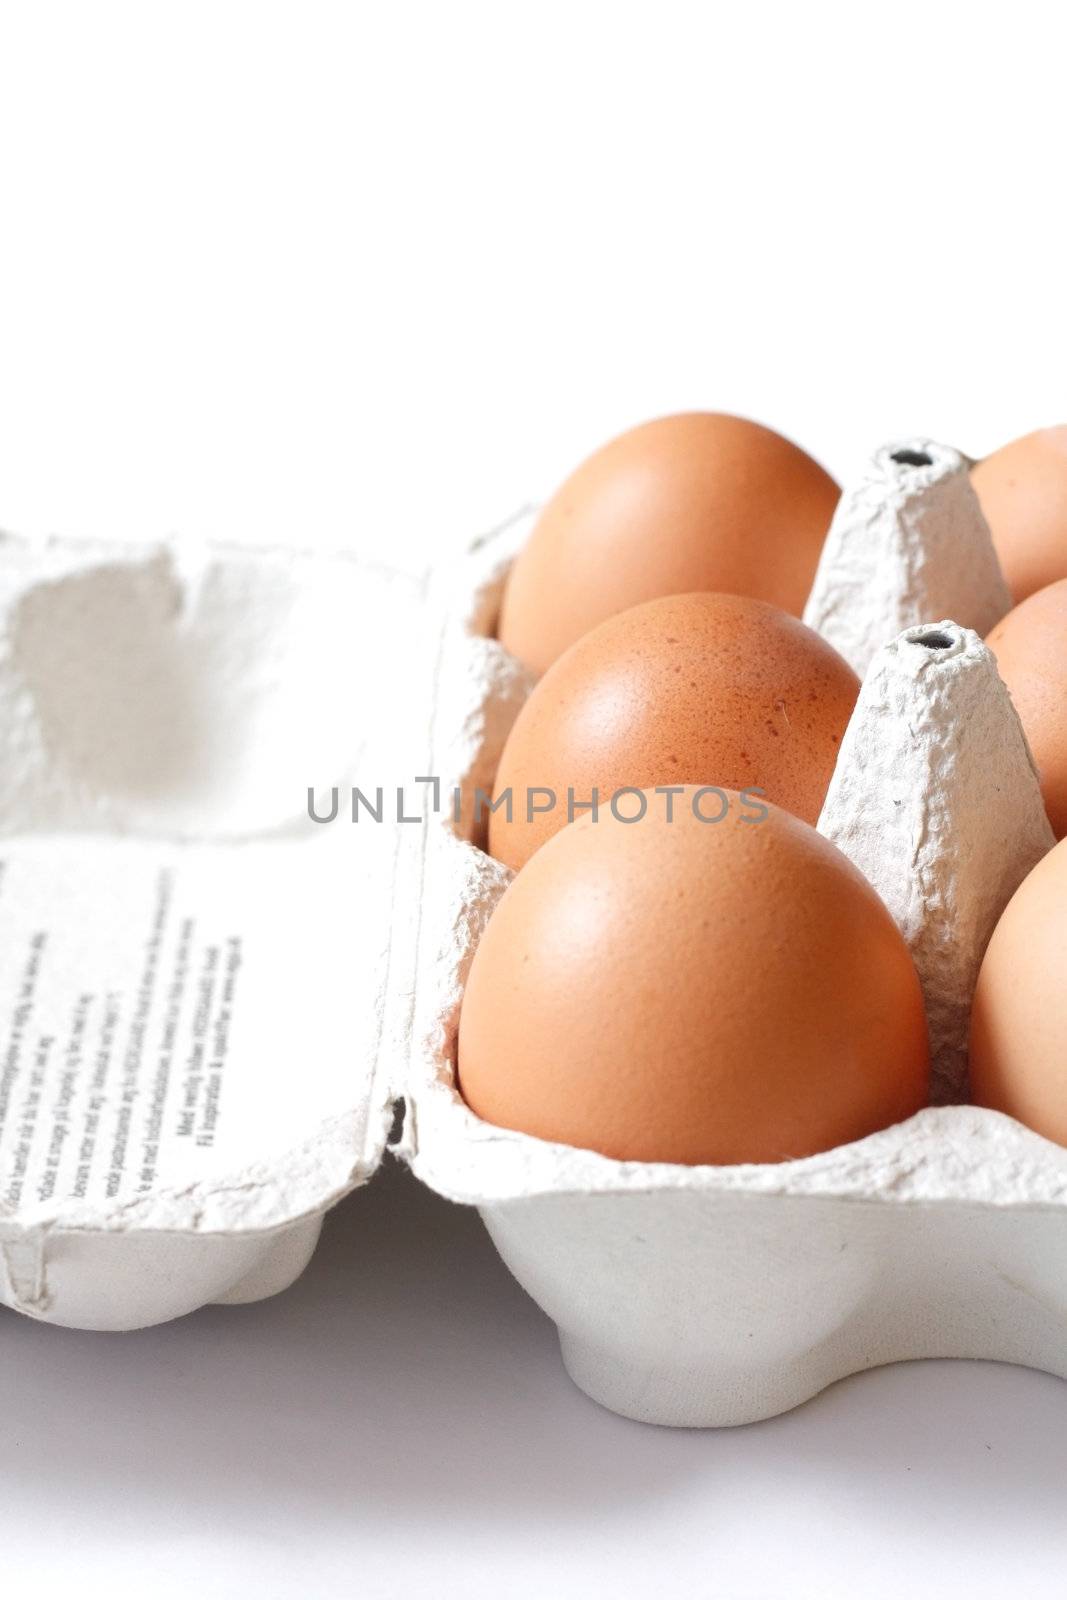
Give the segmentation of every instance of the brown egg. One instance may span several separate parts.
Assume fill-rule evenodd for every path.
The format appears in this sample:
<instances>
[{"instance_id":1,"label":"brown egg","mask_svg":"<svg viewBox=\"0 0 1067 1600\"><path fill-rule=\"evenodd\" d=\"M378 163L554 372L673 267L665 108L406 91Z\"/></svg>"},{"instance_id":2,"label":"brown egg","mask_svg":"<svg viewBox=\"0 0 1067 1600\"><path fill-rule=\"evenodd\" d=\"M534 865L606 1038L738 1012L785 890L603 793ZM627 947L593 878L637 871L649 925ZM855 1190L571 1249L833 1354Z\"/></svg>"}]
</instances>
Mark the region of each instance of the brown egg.
<instances>
[{"instance_id":1,"label":"brown egg","mask_svg":"<svg viewBox=\"0 0 1067 1600\"><path fill-rule=\"evenodd\" d=\"M927 1101L928 1034L919 983L904 941L879 897L843 854L806 824L771 805L757 821L733 794L724 821L700 821L691 788L674 797L668 822L665 796L648 793L645 818L626 825L607 813L566 826L509 886L476 950L461 1012L458 1066L460 1088L472 1110L489 1122L621 1159L691 1163L776 1162L832 1148L909 1117Z\"/></svg>"},{"instance_id":2,"label":"brown egg","mask_svg":"<svg viewBox=\"0 0 1067 1600\"><path fill-rule=\"evenodd\" d=\"M498 628L500 640L535 673L541 673L570 645L601 621L642 601L674 593L709 589L753 596L800 615L839 494L838 486L810 456L780 435L752 422L724 414L693 413L663 418L626 432L586 459L548 502L509 577Z\"/></svg>"},{"instance_id":3,"label":"brown egg","mask_svg":"<svg viewBox=\"0 0 1067 1600\"><path fill-rule=\"evenodd\" d=\"M499 765L489 826L489 853L517 870L597 792L598 803L606 808L617 790L685 783L761 789L769 799L814 825L818 817L860 685L854 672L829 644L795 618L760 601L724 594L696 593L653 600L607 620L572 646L538 683L512 729Z\"/></svg>"},{"instance_id":4,"label":"brown egg","mask_svg":"<svg viewBox=\"0 0 1067 1600\"><path fill-rule=\"evenodd\" d=\"M969 1063L974 1102L1006 1113L1052 1140L1067 1146L1067 844L1065 840L1044 857L1021 884L998 922L981 966L972 1013Z\"/></svg>"},{"instance_id":5,"label":"brown egg","mask_svg":"<svg viewBox=\"0 0 1067 1600\"><path fill-rule=\"evenodd\" d=\"M1036 591L1067 576L1067 425L1042 429L1010 443L975 465L971 479L992 532L1002 570L1016 603L1023 600Z\"/></svg>"},{"instance_id":6,"label":"brown egg","mask_svg":"<svg viewBox=\"0 0 1067 1600\"><path fill-rule=\"evenodd\" d=\"M1012 696L1040 774L1042 793L1052 828L1058 839L1067 834L1067 579L1036 592L1010 612L993 630L986 641L996 658L998 669Z\"/></svg>"}]
</instances>

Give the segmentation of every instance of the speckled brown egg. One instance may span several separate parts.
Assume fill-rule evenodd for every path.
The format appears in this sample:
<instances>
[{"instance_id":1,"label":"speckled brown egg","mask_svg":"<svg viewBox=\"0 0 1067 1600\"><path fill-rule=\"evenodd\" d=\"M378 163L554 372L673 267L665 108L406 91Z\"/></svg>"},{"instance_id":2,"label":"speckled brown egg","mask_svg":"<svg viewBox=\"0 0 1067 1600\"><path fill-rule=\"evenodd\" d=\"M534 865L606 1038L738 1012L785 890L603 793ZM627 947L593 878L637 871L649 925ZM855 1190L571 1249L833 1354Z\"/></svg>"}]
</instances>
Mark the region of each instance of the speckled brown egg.
<instances>
[{"instance_id":1,"label":"speckled brown egg","mask_svg":"<svg viewBox=\"0 0 1067 1600\"><path fill-rule=\"evenodd\" d=\"M873 888L846 857L808 825L771 805L754 821L735 793L721 822L701 821L693 789L674 796L668 822L665 797L649 793L643 820L624 824L608 814L580 819L553 838L508 887L476 950L460 1015L458 1083L471 1108L488 1122L620 1159L688 1163L775 1162L809 1155L862 1137L913 1115L927 1100L928 1046L923 1002L915 969L900 933Z\"/></svg>"},{"instance_id":2,"label":"speckled brown egg","mask_svg":"<svg viewBox=\"0 0 1067 1600\"><path fill-rule=\"evenodd\" d=\"M996 658L998 669L1011 694L1039 770L1042 793L1049 819L1057 838L1067 835L1067 580L1062 580L1036 592L1010 612L993 630L986 641Z\"/></svg>"},{"instance_id":3,"label":"speckled brown egg","mask_svg":"<svg viewBox=\"0 0 1067 1600\"><path fill-rule=\"evenodd\" d=\"M854 671L832 647L795 618L763 602L728 594L696 593L653 600L609 619L573 645L538 683L511 731L498 770L489 825L489 853L516 869L595 797L605 807L620 789L689 784L760 790L773 802L815 824L860 686Z\"/></svg>"},{"instance_id":4,"label":"speckled brown egg","mask_svg":"<svg viewBox=\"0 0 1067 1600\"><path fill-rule=\"evenodd\" d=\"M992 533L1000 564L1016 603L1048 585L1067 577L1067 424L1036 431L1010 443L978 463L972 470L972 481Z\"/></svg>"},{"instance_id":5,"label":"speckled brown egg","mask_svg":"<svg viewBox=\"0 0 1067 1600\"><path fill-rule=\"evenodd\" d=\"M1008 1114L1050 1139L1067 1146L1067 839L1045 856L1020 885L995 928L981 967L972 1010L970 1058L971 1092L976 1103Z\"/></svg>"},{"instance_id":6,"label":"speckled brown egg","mask_svg":"<svg viewBox=\"0 0 1067 1600\"><path fill-rule=\"evenodd\" d=\"M688 413L655 420L620 435L587 459L546 504L525 547L513 566L504 596L498 631L503 644L539 675L572 643L605 619L648 599L700 589L753 596L800 615L840 491L831 477L803 450L770 429L737 417L713 413Z\"/></svg>"}]
</instances>

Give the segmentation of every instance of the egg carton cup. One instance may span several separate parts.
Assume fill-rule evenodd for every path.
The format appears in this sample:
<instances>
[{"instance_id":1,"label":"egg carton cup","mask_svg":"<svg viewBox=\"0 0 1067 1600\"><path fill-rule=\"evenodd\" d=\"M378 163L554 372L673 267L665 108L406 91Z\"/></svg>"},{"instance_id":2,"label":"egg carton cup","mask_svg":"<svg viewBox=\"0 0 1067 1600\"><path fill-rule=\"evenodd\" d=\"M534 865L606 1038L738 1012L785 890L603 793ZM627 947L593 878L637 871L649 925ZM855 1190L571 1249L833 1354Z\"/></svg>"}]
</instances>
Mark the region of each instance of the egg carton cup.
<instances>
[{"instance_id":1,"label":"egg carton cup","mask_svg":"<svg viewBox=\"0 0 1067 1600\"><path fill-rule=\"evenodd\" d=\"M308 1261L327 1207L374 1175L388 1145L437 1193L478 1208L504 1261L557 1324L565 1366L585 1392L628 1417L689 1427L747 1422L788 1409L850 1371L929 1354L992 1357L1067 1374L1067 1153L997 1113L946 1102L860 1142L797 1162L716 1168L621 1162L488 1125L473 1115L455 1091L456 1034L464 984L479 937L512 874L485 854L473 794L490 790L503 745L532 681L491 635L508 564L530 529L526 513L421 581L353 558L167 544L148 550L61 541L0 542L0 731L7 756L0 782L0 1016L10 1023L0 1073L0 1300L37 1319L88 1328L135 1328L214 1302L250 1301L285 1287ZM838 571L855 639L877 642L819 826L868 874L887 901L915 957L929 1008L937 1099L964 1097L966 1016L980 955L1006 899L1051 842L1028 749L991 659L974 632L1008 608L986 528L968 496L963 458L927 441L902 441L877 455L856 516L839 513L815 586L830 619ZM350 820L351 789L382 786L383 821ZM855 581L877 542L879 583Z\"/></svg>"}]
</instances>

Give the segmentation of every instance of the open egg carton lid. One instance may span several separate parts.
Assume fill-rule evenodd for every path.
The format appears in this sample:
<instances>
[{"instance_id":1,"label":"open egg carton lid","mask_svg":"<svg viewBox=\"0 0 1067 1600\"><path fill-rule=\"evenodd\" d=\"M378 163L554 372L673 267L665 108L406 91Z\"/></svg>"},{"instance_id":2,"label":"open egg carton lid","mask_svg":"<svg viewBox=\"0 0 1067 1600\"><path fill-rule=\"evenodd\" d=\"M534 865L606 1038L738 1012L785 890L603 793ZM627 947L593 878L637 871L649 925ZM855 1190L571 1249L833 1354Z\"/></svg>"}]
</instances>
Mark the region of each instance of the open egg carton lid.
<instances>
[{"instance_id":1,"label":"open egg carton lid","mask_svg":"<svg viewBox=\"0 0 1067 1600\"><path fill-rule=\"evenodd\" d=\"M308 1260L325 1209L377 1169L406 1072L422 830L394 820L404 809L388 790L381 825L317 824L373 773L386 785L425 749L436 637L426 626L427 582L354 557L173 542L147 547L5 537L0 547L0 1019L0 1300L35 1317L83 1327L133 1327L177 1315L209 1300L257 1298L290 1282Z\"/></svg>"}]
</instances>

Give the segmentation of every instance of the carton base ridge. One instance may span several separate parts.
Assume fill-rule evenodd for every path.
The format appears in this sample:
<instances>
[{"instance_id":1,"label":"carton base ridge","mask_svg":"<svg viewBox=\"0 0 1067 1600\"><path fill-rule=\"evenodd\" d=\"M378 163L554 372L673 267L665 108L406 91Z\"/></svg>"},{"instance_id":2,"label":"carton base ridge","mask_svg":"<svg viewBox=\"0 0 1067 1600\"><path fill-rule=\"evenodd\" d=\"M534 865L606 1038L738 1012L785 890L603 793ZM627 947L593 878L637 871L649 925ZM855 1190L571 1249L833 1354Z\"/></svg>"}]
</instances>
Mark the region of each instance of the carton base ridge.
<instances>
[{"instance_id":1,"label":"carton base ridge","mask_svg":"<svg viewBox=\"0 0 1067 1600\"><path fill-rule=\"evenodd\" d=\"M809 1198L716 1197L703 1207L686 1206L667 1217L652 1195L597 1204L588 1197L560 1202L519 1202L482 1209L489 1231L511 1272L557 1323L564 1366L578 1387L604 1407L635 1420L682 1427L737 1426L791 1410L846 1376L896 1362L948 1358L992 1360L1067 1378L1067 1230L1062 1213L1047 1207L1002 1208L950 1202L885 1204ZM545 1254L546 1240L555 1244L554 1261Z\"/></svg>"},{"instance_id":2,"label":"carton base ridge","mask_svg":"<svg viewBox=\"0 0 1067 1600\"><path fill-rule=\"evenodd\" d=\"M724 1388L719 1372L703 1377L698 1371L676 1371L659 1364L628 1363L560 1330L559 1341L564 1368L576 1386L589 1398L613 1413L634 1421L669 1427L731 1427L768 1419L802 1405L844 1375L835 1371L787 1370L770 1383L757 1377L745 1377Z\"/></svg>"},{"instance_id":3,"label":"carton base ridge","mask_svg":"<svg viewBox=\"0 0 1067 1600\"><path fill-rule=\"evenodd\" d=\"M239 1305L271 1297L292 1285L308 1265L321 1231L322 1214L316 1214L266 1234L196 1236L188 1233L134 1233L55 1230L48 1238L44 1268L31 1277L20 1269L23 1261L30 1268L40 1252L0 1241L0 1303L49 1325L91 1332L130 1332L182 1317L207 1304Z\"/></svg>"},{"instance_id":4,"label":"carton base ridge","mask_svg":"<svg viewBox=\"0 0 1067 1600\"><path fill-rule=\"evenodd\" d=\"M986 1360L1033 1369L1032 1361L1006 1358L999 1349L965 1353L940 1341L925 1351L908 1347L843 1370L834 1364L832 1351L819 1352L821 1359L803 1369L782 1371L771 1385L749 1377L725 1390L720 1375L713 1375L702 1385L694 1386L695 1375L652 1366L633 1366L613 1359L560 1331L559 1339L564 1368L578 1389L608 1411L632 1421L666 1427L711 1428L741 1427L768 1420L801 1407L835 1384L868 1371L895 1364L930 1359ZM1067 1354L1057 1369L1043 1367L1052 1377L1067 1378Z\"/></svg>"}]
</instances>

